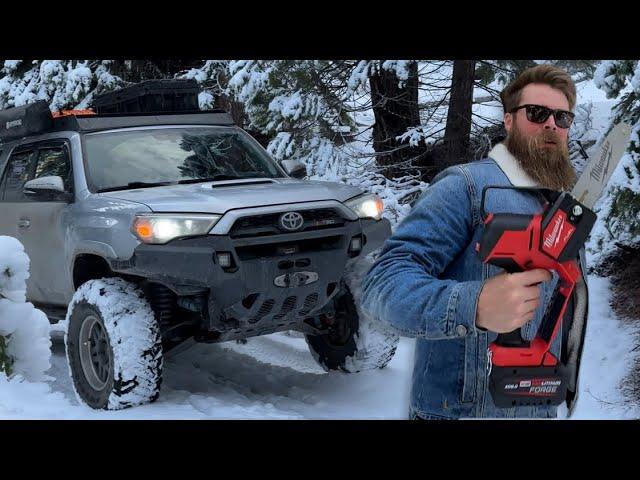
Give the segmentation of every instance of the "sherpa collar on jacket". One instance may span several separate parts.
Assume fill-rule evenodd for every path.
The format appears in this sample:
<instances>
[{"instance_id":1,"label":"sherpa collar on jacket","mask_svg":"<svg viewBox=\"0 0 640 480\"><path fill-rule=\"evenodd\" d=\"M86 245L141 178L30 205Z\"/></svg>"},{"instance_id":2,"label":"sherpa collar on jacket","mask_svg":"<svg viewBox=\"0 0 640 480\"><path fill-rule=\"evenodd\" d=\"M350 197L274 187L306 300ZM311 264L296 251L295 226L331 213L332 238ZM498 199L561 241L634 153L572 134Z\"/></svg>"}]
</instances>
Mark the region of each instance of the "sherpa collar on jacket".
<instances>
[{"instance_id":1,"label":"sherpa collar on jacket","mask_svg":"<svg viewBox=\"0 0 640 480\"><path fill-rule=\"evenodd\" d=\"M537 183L523 170L518 161L509 151L503 143L499 143L489 152L488 156L495 161L508 178L513 185L519 187L539 187L539 184Z\"/></svg>"}]
</instances>

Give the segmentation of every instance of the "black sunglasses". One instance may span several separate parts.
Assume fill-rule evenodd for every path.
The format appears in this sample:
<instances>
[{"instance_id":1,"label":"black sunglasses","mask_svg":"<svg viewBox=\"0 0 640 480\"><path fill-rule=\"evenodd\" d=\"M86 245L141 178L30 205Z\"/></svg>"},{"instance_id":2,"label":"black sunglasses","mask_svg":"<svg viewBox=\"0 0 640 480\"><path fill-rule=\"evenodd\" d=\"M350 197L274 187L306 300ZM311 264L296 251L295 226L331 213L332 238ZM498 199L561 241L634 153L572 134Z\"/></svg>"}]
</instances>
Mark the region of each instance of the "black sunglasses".
<instances>
[{"instance_id":1,"label":"black sunglasses","mask_svg":"<svg viewBox=\"0 0 640 480\"><path fill-rule=\"evenodd\" d=\"M553 114L556 125L560 128L566 129L570 127L574 119L575 114L569 111L558 109L554 110L540 105L526 104L513 109L508 113L513 113L520 109L525 108L527 119L531 122L539 124L543 123Z\"/></svg>"}]
</instances>

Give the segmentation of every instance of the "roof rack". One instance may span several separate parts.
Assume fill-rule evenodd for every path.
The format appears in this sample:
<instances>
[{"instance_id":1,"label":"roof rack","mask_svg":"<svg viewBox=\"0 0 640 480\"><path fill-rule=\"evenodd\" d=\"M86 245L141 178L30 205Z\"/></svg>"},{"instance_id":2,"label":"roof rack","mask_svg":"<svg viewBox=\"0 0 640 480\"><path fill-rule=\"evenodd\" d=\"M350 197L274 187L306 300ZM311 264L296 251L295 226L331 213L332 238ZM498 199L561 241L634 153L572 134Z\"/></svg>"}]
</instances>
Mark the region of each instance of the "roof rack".
<instances>
[{"instance_id":1,"label":"roof rack","mask_svg":"<svg viewBox=\"0 0 640 480\"><path fill-rule=\"evenodd\" d=\"M200 92L200 87L194 79L159 79L143 81L111 92L96 96L93 100L92 106L98 114L113 113L135 113L144 112L151 113L184 112L195 112L199 110L198 96Z\"/></svg>"},{"instance_id":2,"label":"roof rack","mask_svg":"<svg viewBox=\"0 0 640 480\"><path fill-rule=\"evenodd\" d=\"M202 111L198 108L198 84L193 80L172 79L174 80L149 80L105 94L95 97L92 108L59 111L52 114L46 101L42 100L31 104L0 111L0 142L8 141L49 132L66 130L89 132L122 128L163 125L208 125L231 126L235 124L230 114L222 108Z\"/></svg>"},{"instance_id":3,"label":"roof rack","mask_svg":"<svg viewBox=\"0 0 640 480\"><path fill-rule=\"evenodd\" d=\"M202 125L233 126L234 122L230 114L223 109L213 109L215 110L192 112L188 113L184 112L161 113L111 114L69 115L56 117L53 121L53 131L69 130L83 132L90 132L123 128L149 126L174 125Z\"/></svg>"}]
</instances>

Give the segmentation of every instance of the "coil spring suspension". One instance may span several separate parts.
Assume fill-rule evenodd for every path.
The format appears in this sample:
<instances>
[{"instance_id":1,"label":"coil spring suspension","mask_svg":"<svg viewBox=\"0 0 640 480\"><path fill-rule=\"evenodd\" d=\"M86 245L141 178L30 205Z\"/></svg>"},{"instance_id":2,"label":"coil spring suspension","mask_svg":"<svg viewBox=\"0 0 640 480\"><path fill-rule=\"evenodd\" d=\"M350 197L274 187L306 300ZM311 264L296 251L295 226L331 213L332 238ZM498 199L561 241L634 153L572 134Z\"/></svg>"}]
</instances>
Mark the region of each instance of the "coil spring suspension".
<instances>
[{"instance_id":1,"label":"coil spring suspension","mask_svg":"<svg viewBox=\"0 0 640 480\"><path fill-rule=\"evenodd\" d=\"M166 324L171 323L175 312L176 304L176 295L168 288L159 284L151 283L147 285L147 298L158 320L162 324Z\"/></svg>"}]
</instances>

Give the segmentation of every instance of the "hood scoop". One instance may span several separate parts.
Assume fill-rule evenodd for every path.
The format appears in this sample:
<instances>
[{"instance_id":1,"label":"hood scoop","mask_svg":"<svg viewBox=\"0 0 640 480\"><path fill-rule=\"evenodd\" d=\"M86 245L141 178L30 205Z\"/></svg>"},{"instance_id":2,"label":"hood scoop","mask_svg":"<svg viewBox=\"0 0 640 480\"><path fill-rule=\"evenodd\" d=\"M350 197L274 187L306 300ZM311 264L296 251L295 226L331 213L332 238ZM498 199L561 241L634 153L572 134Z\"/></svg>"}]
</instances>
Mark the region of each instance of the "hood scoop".
<instances>
[{"instance_id":1,"label":"hood scoop","mask_svg":"<svg viewBox=\"0 0 640 480\"><path fill-rule=\"evenodd\" d=\"M228 187L240 186L251 185L257 185L270 184L277 183L270 179L249 179L247 180L236 180L220 182L216 182L211 185L211 188L215 189L219 188Z\"/></svg>"}]
</instances>

